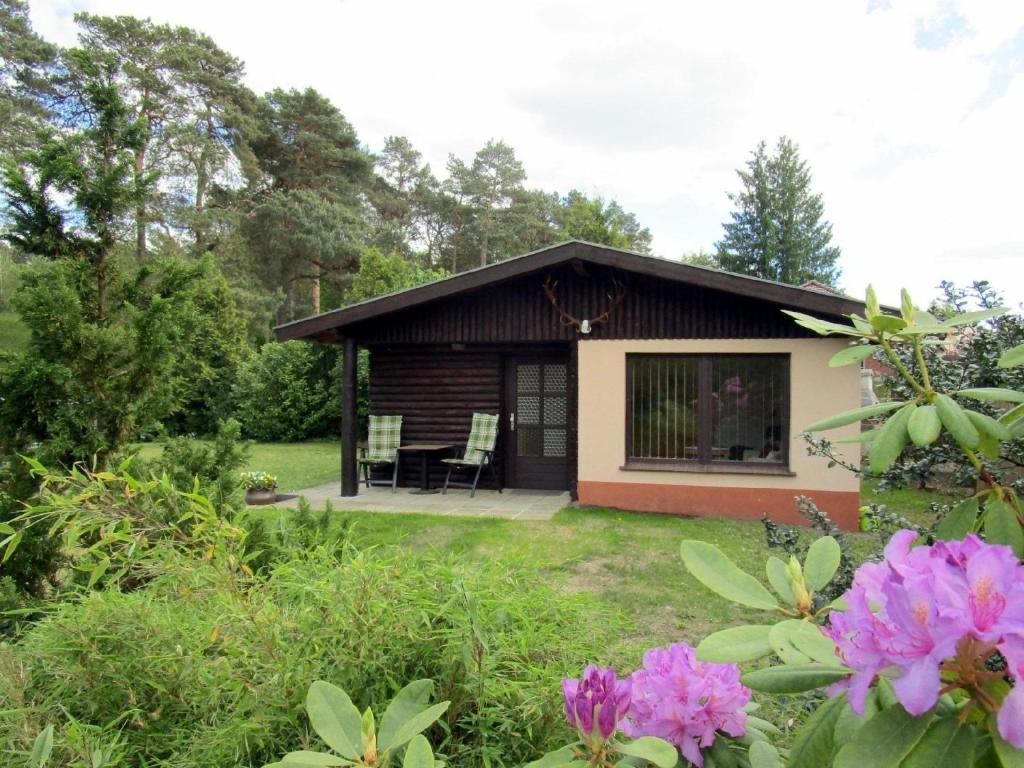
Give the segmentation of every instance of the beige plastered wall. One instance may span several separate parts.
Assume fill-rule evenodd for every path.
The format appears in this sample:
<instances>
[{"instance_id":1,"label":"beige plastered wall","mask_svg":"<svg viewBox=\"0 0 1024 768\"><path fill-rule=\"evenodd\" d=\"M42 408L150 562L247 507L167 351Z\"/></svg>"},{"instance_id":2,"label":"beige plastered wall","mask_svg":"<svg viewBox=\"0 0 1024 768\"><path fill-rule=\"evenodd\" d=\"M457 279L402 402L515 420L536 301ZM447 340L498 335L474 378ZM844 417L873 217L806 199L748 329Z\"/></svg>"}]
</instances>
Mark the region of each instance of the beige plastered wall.
<instances>
[{"instance_id":1,"label":"beige plastered wall","mask_svg":"<svg viewBox=\"0 0 1024 768\"><path fill-rule=\"evenodd\" d=\"M579 387L578 410L578 477L581 481L739 488L762 488L859 492L858 477L840 467L829 468L826 458L807 456L806 443L800 436L803 427L819 419L860 406L860 375L858 365L828 368L828 360L847 344L843 339L689 340L581 340L578 345ZM622 470L625 461L626 353L789 353L790 361L791 396L789 434L789 476L752 474ZM837 452L850 462L859 463L860 443L836 445ZM832 440L857 435L858 423L825 433Z\"/></svg>"}]
</instances>

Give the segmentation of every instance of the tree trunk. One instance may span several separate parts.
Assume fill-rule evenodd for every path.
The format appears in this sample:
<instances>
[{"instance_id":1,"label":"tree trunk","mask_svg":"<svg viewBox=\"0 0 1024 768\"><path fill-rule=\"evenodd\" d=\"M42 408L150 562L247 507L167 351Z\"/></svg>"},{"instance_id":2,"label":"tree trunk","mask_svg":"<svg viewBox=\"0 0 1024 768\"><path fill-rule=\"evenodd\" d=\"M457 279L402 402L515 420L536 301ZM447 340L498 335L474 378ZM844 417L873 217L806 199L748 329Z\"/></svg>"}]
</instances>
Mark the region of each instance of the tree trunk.
<instances>
[{"instance_id":1,"label":"tree trunk","mask_svg":"<svg viewBox=\"0 0 1024 768\"><path fill-rule=\"evenodd\" d=\"M203 146L196 164L196 187L194 208L195 214L195 219L193 223L193 233L196 255L201 255L207 250L207 234L206 223L203 218L205 207L205 198L209 183L209 172L210 152L208 143ZM215 129L210 108L208 104L205 115L207 142L213 142L215 138Z\"/></svg>"},{"instance_id":2,"label":"tree trunk","mask_svg":"<svg viewBox=\"0 0 1024 768\"><path fill-rule=\"evenodd\" d=\"M320 314L321 296L321 274L320 265L314 261L313 266L313 274L311 288L311 297L313 315Z\"/></svg>"},{"instance_id":3,"label":"tree trunk","mask_svg":"<svg viewBox=\"0 0 1024 768\"><path fill-rule=\"evenodd\" d=\"M489 238L491 226L491 218L488 214L484 220L483 233L481 242L480 261L480 266L486 266L488 262L488 256Z\"/></svg>"},{"instance_id":4,"label":"tree trunk","mask_svg":"<svg viewBox=\"0 0 1024 768\"><path fill-rule=\"evenodd\" d=\"M141 198L136 209L136 256L139 263L144 261L147 249L146 222L147 211L145 199ZM145 165L145 160L148 144L148 140L135 152L135 174L136 184L140 183L144 173Z\"/></svg>"}]
</instances>

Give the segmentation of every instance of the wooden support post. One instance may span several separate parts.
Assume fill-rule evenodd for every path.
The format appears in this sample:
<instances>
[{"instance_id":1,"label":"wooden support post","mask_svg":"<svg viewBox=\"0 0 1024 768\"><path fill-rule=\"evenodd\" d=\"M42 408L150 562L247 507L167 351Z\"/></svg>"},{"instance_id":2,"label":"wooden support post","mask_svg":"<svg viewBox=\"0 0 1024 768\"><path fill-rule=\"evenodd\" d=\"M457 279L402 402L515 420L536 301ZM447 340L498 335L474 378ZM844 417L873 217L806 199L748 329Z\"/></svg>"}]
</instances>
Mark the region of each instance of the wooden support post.
<instances>
[{"instance_id":1,"label":"wooden support post","mask_svg":"<svg viewBox=\"0 0 1024 768\"><path fill-rule=\"evenodd\" d=\"M578 369L578 349L579 341L574 339L570 344L567 374L567 425L568 429L567 438L567 478L570 496L573 501L578 500L578 386L579 382Z\"/></svg>"},{"instance_id":2,"label":"wooden support post","mask_svg":"<svg viewBox=\"0 0 1024 768\"><path fill-rule=\"evenodd\" d=\"M342 387L341 442L341 496L346 497L356 496L358 491L357 456L357 347L354 339L345 337L343 345Z\"/></svg>"}]
</instances>

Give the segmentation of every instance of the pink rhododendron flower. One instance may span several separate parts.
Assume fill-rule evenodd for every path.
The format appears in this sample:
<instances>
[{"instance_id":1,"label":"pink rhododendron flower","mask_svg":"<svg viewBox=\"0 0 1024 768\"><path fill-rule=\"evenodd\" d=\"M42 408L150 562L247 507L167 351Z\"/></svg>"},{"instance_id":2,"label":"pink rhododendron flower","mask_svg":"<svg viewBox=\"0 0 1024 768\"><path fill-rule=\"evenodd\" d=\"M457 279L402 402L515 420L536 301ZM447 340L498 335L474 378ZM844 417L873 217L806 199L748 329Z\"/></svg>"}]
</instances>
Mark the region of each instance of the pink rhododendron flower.
<instances>
[{"instance_id":1,"label":"pink rhododendron flower","mask_svg":"<svg viewBox=\"0 0 1024 768\"><path fill-rule=\"evenodd\" d=\"M700 749L714 744L716 731L720 730L731 736L741 736L745 733L746 713L742 710L751 698L750 690L740 683L740 668L733 664L717 664L697 661L694 649L682 642L666 648L655 648L645 652L643 668L631 675L633 695L628 715L622 726L623 731L630 736L657 736L675 745L686 759L697 766L703 765Z\"/></svg>"},{"instance_id":2,"label":"pink rhododendron flower","mask_svg":"<svg viewBox=\"0 0 1024 768\"><path fill-rule=\"evenodd\" d=\"M847 611L832 611L826 633L836 642L841 659L856 673L835 688L847 688L852 709L863 714L865 697L874 678L884 670L895 668L894 688L899 701L910 714L919 715L933 708L942 689L940 671L943 667L962 676L953 683L977 697L989 710L998 705L982 689L982 682L993 675L982 665L997 649L1007 661L1007 674L1016 684L1001 706L997 719L1000 735L1015 747L1024 748L1024 568L1009 547L988 544L971 534L962 541L942 541L931 546L911 547L916 535L913 531L899 531L886 548L884 562L861 566L846 597Z\"/></svg>"},{"instance_id":3,"label":"pink rhododendron flower","mask_svg":"<svg viewBox=\"0 0 1024 768\"><path fill-rule=\"evenodd\" d=\"M630 704L630 680L617 680L615 670L610 668L599 668L591 664L585 669L582 679L563 679L563 690L567 718L580 732L584 740L606 742L616 730Z\"/></svg>"}]
</instances>

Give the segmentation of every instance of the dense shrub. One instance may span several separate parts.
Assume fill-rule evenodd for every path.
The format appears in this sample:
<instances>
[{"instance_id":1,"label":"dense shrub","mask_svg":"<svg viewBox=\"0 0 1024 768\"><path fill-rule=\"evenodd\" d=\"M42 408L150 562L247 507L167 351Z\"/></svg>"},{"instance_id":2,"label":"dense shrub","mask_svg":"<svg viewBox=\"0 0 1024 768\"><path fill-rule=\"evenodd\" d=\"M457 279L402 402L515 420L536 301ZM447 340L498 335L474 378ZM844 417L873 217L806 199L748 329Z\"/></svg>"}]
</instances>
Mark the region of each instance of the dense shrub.
<instances>
[{"instance_id":1,"label":"dense shrub","mask_svg":"<svg viewBox=\"0 0 1024 768\"><path fill-rule=\"evenodd\" d=\"M210 435L217 429L218 422L232 416L231 388L237 378L240 366L251 350L247 337L246 319L238 312L235 296L223 274L207 258L201 262L202 274L190 287L177 321L181 329L182 342L178 351L178 364L175 371L178 404L173 414L162 419L168 433Z\"/></svg>"},{"instance_id":2,"label":"dense shrub","mask_svg":"<svg viewBox=\"0 0 1024 768\"><path fill-rule=\"evenodd\" d=\"M241 427L235 419L217 422L215 436L211 442L183 436L172 438L165 442L160 456L148 462L135 460L135 474L143 476L166 473L174 487L181 490L192 489L197 478L204 494L220 509L239 505L242 497L239 470L246 463L248 446L240 441Z\"/></svg>"},{"instance_id":3,"label":"dense shrub","mask_svg":"<svg viewBox=\"0 0 1024 768\"><path fill-rule=\"evenodd\" d=\"M241 424L244 436L263 441L295 441L336 433L340 417L340 355L336 349L327 345L315 345L299 342L267 343L241 366L234 392L236 405L235 416Z\"/></svg>"},{"instance_id":4,"label":"dense shrub","mask_svg":"<svg viewBox=\"0 0 1024 768\"><path fill-rule=\"evenodd\" d=\"M61 550L59 537L41 535L27 537L16 550L0 562L0 579L9 583L2 589L6 593L10 585L16 586L18 592L39 598L49 592L65 559ZM17 455L0 456L0 522L8 523L24 511L24 502L37 492L38 482L31 476L29 465ZM16 607L8 600L4 601L7 608Z\"/></svg>"},{"instance_id":5,"label":"dense shrub","mask_svg":"<svg viewBox=\"0 0 1024 768\"><path fill-rule=\"evenodd\" d=\"M322 678L349 690L358 706L382 707L408 680L434 678L438 700L452 700L451 708L429 737L452 765L518 765L566 737L559 681L605 648L615 622L593 612L583 598L560 595L533 569L498 564L472 569L433 555L392 557L381 554L318 548L280 563L243 593L219 586L212 568L197 567L132 593L98 592L62 608L27 632L13 650L25 673L21 684L0 699L0 740L12 739L24 746L25 721L67 723L69 718L120 733L129 764L172 765L178 768L261 765L296 747L296 737L315 746L301 703L311 681Z\"/></svg>"}]
</instances>

